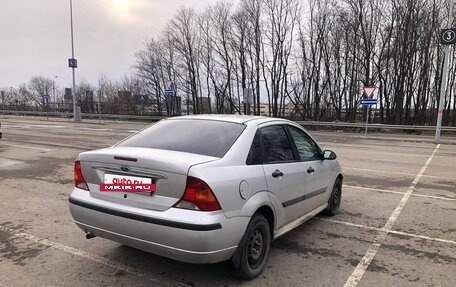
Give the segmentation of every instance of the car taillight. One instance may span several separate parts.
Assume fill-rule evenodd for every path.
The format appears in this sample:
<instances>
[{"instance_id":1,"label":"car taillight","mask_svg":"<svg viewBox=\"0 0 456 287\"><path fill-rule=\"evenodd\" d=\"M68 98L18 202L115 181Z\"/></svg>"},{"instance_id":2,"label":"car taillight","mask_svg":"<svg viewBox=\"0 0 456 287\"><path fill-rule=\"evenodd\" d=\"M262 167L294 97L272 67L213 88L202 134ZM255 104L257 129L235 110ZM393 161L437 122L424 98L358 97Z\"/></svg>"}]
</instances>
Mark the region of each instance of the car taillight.
<instances>
[{"instance_id":1,"label":"car taillight","mask_svg":"<svg viewBox=\"0 0 456 287\"><path fill-rule=\"evenodd\" d=\"M179 202L174 205L174 207L179 208L195 210L204 211L212 211L221 210L220 205L214 194L208 185L203 181L197 178L192 177L188 177L186 187L184 194Z\"/></svg>"},{"instance_id":2,"label":"car taillight","mask_svg":"<svg viewBox=\"0 0 456 287\"><path fill-rule=\"evenodd\" d=\"M80 161L75 161L74 166L74 186L78 188L83 189L88 191L89 189L87 184L82 174L82 170Z\"/></svg>"}]
</instances>

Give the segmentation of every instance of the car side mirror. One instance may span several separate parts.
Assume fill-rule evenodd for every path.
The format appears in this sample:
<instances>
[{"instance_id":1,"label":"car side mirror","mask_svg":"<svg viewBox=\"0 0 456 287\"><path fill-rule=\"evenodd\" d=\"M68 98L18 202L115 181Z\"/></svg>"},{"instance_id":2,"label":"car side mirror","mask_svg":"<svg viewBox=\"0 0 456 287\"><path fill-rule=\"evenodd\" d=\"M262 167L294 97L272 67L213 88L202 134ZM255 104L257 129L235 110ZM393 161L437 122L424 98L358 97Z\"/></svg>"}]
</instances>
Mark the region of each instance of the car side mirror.
<instances>
[{"instance_id":1,"label":"car side mirror","mask_svg":"<svg viewBox=\"0 0 456 287\"><path fill-rule=\"evenodd\" d=\"M338 157L337 156L333 151L329 150L325 150L323 153L323 158L326 160L334 160Z\"/></svg>"}]
</instances>

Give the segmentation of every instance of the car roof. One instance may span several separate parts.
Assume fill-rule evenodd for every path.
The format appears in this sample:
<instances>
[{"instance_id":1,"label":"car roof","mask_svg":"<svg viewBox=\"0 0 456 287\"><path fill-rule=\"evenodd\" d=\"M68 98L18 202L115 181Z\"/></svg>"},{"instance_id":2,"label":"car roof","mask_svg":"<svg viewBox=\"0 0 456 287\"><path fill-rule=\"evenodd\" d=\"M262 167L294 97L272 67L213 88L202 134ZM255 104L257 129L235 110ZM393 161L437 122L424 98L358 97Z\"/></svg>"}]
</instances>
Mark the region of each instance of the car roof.
<instances>
[{"instance_id":1,"label":"car roof","mask_svg":"<svg viewBox=\"0 0 456 287\"><path fill-rule=\"evenodd\" d=\"M168 120L188 119L189 120L209 120L222 121L243 124L252 123L256 123L258 124L266 122L281 120L279 121L285 121L287 120L276 118L266 117L262 116L258 116L236 115L224 115L211 114L209 115L198 115L182 116L170 118Z\"/></svg>"}]
</instances>

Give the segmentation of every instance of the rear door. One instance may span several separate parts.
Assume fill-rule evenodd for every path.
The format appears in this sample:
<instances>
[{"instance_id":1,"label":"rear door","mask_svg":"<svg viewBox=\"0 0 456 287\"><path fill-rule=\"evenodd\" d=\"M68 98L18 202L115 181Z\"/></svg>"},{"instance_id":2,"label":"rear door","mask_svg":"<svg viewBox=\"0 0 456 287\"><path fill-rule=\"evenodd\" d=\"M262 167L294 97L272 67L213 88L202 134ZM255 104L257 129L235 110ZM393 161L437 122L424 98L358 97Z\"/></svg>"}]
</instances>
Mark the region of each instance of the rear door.
<instances>
[{"instance_id":1,"label":"rear door","mask_svg":"<svg viewBox=\"0 0 456 287\"><path fill-rule=\"evenodd\" d=\"M280 219L279 225L285 224L299 217L302 213L302 207L299 203L306 192L302 164L296 160L290 140L283 125L272 125L260 128L262 147L262 157L263 167L265 174L269 191L280 200L283 209L284 219Z\"/></svg>"}]
</instances>

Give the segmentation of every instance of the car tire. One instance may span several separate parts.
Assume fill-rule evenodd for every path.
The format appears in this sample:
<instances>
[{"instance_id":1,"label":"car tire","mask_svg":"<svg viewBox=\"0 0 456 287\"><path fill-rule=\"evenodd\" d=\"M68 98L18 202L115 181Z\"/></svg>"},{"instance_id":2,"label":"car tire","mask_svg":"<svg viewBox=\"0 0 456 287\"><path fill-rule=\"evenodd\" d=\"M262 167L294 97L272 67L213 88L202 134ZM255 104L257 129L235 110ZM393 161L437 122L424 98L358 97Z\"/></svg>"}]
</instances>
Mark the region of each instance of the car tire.
<instances>
[{"instance_id":1,"label":"car tire","mask_svg":"<svg viewBox=\"0 0 456 287\"><path fill-rule=\"evenodd\" d=\"M266 264L269 254L271 242L271 232L269 223L263 215L259 214L255 214L252 218L248 225L245 233L238 247L238 249L232 259L235 271L235 275L239 278L248 280L257 277L263 270Z\"/></svg>"},{"instance_id":2,"label":"car tire","mask_svg":"<svg viewBox=\"0 0 456 287\"><path fill-rule=\"evenodd\" d=\"M324 214L328 215L329 216L335 216L337 213L339 209L341 203L342 191L342 182L340 178L336 178L331 195L328 202L328 207L324 210Z\"/></svg>"}]
</instances>

